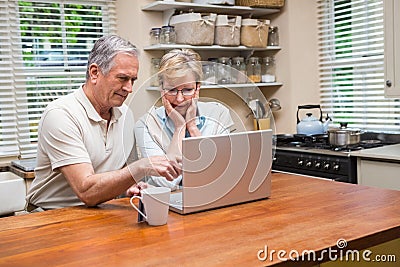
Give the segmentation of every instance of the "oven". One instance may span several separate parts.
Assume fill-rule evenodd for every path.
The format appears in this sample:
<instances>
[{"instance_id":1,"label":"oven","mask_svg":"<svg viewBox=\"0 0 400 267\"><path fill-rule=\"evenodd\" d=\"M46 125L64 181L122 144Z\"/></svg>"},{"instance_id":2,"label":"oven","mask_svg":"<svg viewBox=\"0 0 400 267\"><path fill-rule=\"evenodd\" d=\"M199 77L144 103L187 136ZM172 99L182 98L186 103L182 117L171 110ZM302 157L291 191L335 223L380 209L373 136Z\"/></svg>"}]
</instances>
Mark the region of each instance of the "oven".
<instances>
[{"instance_id":1,"label":"oven","mask_svg":"<svg viewBox=\"0 0 400 267\"><path fill-rule=\"evenodd\" d=\"M362 133L360 143L350 146L336 147L329 144L328 135L316 135L312 136L298 135L276 135L274 139L276 146L272 167L272 171L278 171L299 174L349 183L357 184L357 158L351 155L352 151L377 147L400 142L400 135L392 135L376 133Z\"/></svg>"},{"instance_id":2,"label":"oven","mask_svg":"<svg viewBox=\"0 0 400 267\"><path fill-rule=\"evenodd\" d=\"M331 151L325 150L308 150L300 148L295 148L281 147L277 146L275 152L272 168L273 171L280 171L330 179L337 181L357 184L357 163L356 158L351 157L349 153L331 153Z\"/></svg>"}]
</instances>

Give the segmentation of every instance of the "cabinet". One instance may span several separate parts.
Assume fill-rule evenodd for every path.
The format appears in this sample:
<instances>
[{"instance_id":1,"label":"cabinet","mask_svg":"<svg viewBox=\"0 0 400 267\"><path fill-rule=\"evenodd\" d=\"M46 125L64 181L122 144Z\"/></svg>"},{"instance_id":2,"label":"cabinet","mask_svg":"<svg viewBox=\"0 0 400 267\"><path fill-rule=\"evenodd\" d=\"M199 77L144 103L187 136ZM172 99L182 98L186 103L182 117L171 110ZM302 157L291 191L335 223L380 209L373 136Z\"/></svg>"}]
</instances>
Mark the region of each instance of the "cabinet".
<instances>
[{"instance_id":1,"label":"cabinet","mask_svg":"<svg viewBox=\"0 0 400 267\"><path fill-rule=\"evenodd\" d=\"M142 11L154 11L163 12L163 21L164 25L167 25L170 17L174 14L176 10L183 11L193 10L195 12L210 12L222 14L232 14L244 16L250 16L254 18L265 18L266 15L273 14L279 12L279 9L254 8L243 6L204 5L199 5L194 3L161 1L156 1L142 7ZM195 46L179 44L170 45L158 44L144 47L144 51L165 51L177 48L189 48L198 51L219 51L224 52L233 51L241 54L245 57L248 57L257 51L261 52L266 51L275 52L280 50L282 48L275 46L271 46L264 48L250 48L243 46L232 47L215 45L209 46ZM282 82L275 82L273 83L239 84L224 84L224 87L234 88L254 88L255 85L263 87L268 86L281 86ZM202 88L207 89L212 89L219 88L219 85L202 85ZM155 87L148 87L147 90L159 90Z\"/></svg>"},{"instance_id":2,"label":"cabinet","mask_svg":"<svg viewBox=\"0 0 400 267\"><path fill-rule=\"evenodd\" d=\"M384 78L385 88L385 96L388 97L400 98L400 33L398 29L398 25L400 25L400 2L397 0L384 0L384 12L385 51L385 58L384 62L385 68L385 74Z\"/></svg>"},{"instance_id":3,"label":"cabinet","mask_svg":"<svg viewBox=\"0 0 400 267\"><path fill-rule=\"evenodd\" d=\"M391 189L400 190L400 178L398 174L400 165L400 162L388 162L369 159L359 158L358 161L358 183L363 185Z\"/></svg>"}]
</instances>

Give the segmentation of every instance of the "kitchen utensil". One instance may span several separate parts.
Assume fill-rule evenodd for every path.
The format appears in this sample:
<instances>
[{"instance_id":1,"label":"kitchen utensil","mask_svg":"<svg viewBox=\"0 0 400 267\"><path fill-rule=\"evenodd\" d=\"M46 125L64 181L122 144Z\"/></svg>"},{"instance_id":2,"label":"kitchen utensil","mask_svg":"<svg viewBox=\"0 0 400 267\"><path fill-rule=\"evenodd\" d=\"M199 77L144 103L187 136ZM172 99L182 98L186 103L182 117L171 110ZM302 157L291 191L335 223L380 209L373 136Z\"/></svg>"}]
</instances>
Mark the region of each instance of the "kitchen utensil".
<instances>
[{"instance_id":1,"label":"kitchen utensil","mask_svg":"<svg viewBox=\"0 0 400 267\"><path fill-rule=\"evenodd\" d=\"M274 98L272 99L270 99L268 103L269 107L270 107L271 111L277 111L281 109L280 101L278 99Z\"/></svg>"},{"instance_id":2,"label":"kitchen utensil","mask_svg":"<svg viewBox=\"0 0 400 267\"><path fill-rule=\"evenodd\" d=\"M255 130L269 129L270 127L270 123L269 118L265 118L266 112L264 105L261 103L259 99L256 99L256 106L255 125Z\"/></svg>"},{"instance_id":3,"label":"kitchen utensil","mask_svg":"<svg viewBox=\"0 0 400 267\"><path fill-rule=\"evenodd\" d=\"M330 128L328 131L329 141L330 145L337 146L345 146L358 144L360 143L361 131L360 129L355 129L347 128L347 123L340 123L340 127L336 128Z\"/></svg>"},{"instance_id":4,"label":"kitchen utensil","mask_svg":"<svg viewBox=\"0 0 400 267\"><path fill-rule=\"evenodd\" d=\"M258 130L260 129L259 120L265 118L266 118L267 112L266 114L266 110L264 106L259 99L254 99L249 102L249 106L252 111L253 111L254 119L254 130Z\"/></svg>"},{"instance_id":5,"label":"kitchen utensil","mask_svg":"<svg viewBox=\"0 0 400 267\"><path fill-rule=\"evenodd\" d=\"M312 135L317 134L323 134L327 131L329 123L330 123L330 119L328 116L326 121L322 123L322 111L320 105L300 105L302 106L298 106L297 115L297 133L300 134ZM319 121L316 117L312 116L312 113L306 113L307 117L303 119L300 121L299 117L299 113L300 109L315 109L315 108L319 109L320 112L320 116Z\"/></svg>"},{"instance_id":6,"label":"kitchen utensil","mask_svg":"<svg viewBox=\"0 0 400 267\"><path fill-rule=\"evenodd\" d=\"M256 106L257 110L256 114L258 114L257 118L264 118L265 114L266 116L266 111L264 106L260 101L259 99L256 99Z\"/></svg>"}]
</instances>

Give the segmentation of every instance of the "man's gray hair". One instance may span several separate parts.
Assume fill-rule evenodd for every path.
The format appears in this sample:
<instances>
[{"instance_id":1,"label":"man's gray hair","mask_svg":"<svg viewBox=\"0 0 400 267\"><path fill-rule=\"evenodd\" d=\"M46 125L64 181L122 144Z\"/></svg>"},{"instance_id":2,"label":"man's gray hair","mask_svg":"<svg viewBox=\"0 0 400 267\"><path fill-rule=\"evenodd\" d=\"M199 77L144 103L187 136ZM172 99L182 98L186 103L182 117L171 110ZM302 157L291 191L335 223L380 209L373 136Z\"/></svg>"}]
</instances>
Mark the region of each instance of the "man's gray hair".
<instances>
[{"instance_id":1,"label":"man's gray hair","mask_svg":"<svg viewBox=\"0 0 400 267\"><path fill-rule=\"evenodd\" d=\"M116 55L120 53L127 53L137 57L139 56L139 51L135 45L124 39L116 35L107 35L100 38L95 42L94 46L91 51L89 56L86 74L86 79L89 79L89 69L90 65L94 63L97 64L101 72L105 75L110 71L113 66L113 60Z\"/></svg>"}]
</instances>

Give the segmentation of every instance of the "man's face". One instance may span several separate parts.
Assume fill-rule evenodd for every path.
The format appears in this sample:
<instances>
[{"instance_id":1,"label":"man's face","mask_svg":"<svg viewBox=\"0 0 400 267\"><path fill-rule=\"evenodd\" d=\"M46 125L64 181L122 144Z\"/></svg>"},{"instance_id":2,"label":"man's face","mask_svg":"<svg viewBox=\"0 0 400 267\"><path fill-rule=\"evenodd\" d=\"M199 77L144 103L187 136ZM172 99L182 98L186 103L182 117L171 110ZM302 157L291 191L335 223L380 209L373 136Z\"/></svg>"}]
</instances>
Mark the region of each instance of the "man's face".
<instances>
[{"instance_id":1,"label":"man's face","mask_svg":"<svg viewBox=\"0 0 400 267\"><path fill-rule=\"evenodd\" d=\"M181 115L185 115L187 110L191 103L191 99L199 97L199 89L197 88L197 84L193 76L194 75L187 75L187 77L180 78L173 81L174 82L165 80L163 83L163 93L165 97L170 103L173 108L178 111Z\"/></svg>"},{"instance_id":2,"label":"man's face","mask_svg":"<svg viewBox=\"0 0 400 267\"><path fill-rule=\"evenodd\" d=\"M114 107L121 106L126 99L129 94L132 93L134 81L137 79L139 64L137 57L129 54L123 53L119 53L114 58L112 67L108 74L105 75L99 71L97 78L95 81L96 90L95 92L97 101L101 106L103 108L110 108Z\"/></svg>"}]
</instances>

